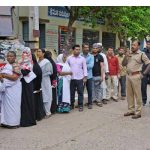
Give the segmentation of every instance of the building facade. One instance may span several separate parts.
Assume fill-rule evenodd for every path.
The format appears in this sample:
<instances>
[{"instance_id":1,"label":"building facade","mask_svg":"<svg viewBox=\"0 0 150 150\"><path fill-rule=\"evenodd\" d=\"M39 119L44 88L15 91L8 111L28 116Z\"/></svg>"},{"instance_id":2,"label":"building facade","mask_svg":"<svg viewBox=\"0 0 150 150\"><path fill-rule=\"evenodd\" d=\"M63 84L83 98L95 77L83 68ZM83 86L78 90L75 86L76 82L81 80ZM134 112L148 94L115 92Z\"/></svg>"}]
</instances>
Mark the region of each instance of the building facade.
<instances>
[{"instance_id":1,"label":"building facade","mask_svg":"<svg viewBox=\"0 0 150 150\"><path fill-rule=\"evenodd\" d=\"M22 39L25 41L26 45L31 47L32 48L39 48L37 47L43 48L52 49L56 50L57 53L60 53L62 49L64 44L67 31L67 26L69 14L65 9L64 7L52 6L43 6L35 7L33 6L29 7L25 6L21 6L19 7L15 7L13 15L14 29L14 33L17 38ZM78 44L82 45L83 42L89 42L91 47L91 45L96 42L101 42L105 48L109 47L110 46L116 48L120 47L120 43L117 34L111 33L108 32L106 28L105 24L103 21L99 22L97 27L93 29L82 21L77 20L73 25L73 30L74 28L72 42Z\"/></svg>"}]
</instances>

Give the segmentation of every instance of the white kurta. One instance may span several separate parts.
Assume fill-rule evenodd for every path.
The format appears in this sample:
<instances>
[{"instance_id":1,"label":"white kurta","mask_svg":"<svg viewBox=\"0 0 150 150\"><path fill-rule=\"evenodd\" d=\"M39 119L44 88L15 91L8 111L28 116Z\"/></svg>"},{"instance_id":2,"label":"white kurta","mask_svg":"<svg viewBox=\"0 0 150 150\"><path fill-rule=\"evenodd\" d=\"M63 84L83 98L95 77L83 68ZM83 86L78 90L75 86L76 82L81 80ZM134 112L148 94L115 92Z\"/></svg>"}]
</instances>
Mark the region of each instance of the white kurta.
<instances>
[{"instance_id":1,"label":"white kurta","mask_svg":"<svg viewBox=\"0 0 150 150\"><path fill-rule=\"evenodd\" d=\"M44 60L38 62L42 70L42 82L41 84L42 90L43 104L44 102L45 110L47 115L50 114L50 110L52 101L52 88L50 79L50 75L53 73L53 69L51 64L49 60L45 59L42 59Z\"/></svg>"},{"instance_id":2,"label":"white kurta","mask_svg":"<svg viewBox=\"0 0 150 150\"><path fill-rule=\"evenodd\" d=\"M0 92L2 100L1 111L1 124L3 124L13 126L20 125L21 109L21 84L20 79L19 79L15 81L11 81L7 79L4 79L4 82L1 84L0 85L2 87ZM13 69L11 65L10 64L6 64L6 65L2 71L2 73L13 74Z\"/></svg>"},{"instance_id":3,"label":"white kurta","mask_svg":"<svg viewBox=\"0 0 150 150\"><path fill-rule=\"evenodd\" d=\"M100 55L102 55L102 56L104 60L104 76L105 78L105 73L108 73L109 71L108 63L107 58L105 54L101 52ZM106 91L107 87L106 82L104 79L101 84L101 85L103 92L103 99L106 99Z\"/></svg>"}]
</instances>

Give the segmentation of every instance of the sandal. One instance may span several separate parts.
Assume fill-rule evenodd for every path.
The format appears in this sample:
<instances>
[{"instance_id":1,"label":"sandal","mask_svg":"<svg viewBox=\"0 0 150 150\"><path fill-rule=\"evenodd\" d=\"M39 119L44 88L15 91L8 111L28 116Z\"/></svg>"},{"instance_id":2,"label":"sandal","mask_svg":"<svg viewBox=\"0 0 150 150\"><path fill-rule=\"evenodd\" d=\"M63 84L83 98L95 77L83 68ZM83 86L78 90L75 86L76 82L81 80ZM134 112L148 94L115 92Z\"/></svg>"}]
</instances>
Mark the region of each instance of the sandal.
<instances>
[{"instance_id":1,"label":"sandal","mask_svg":"<svg viewBox=\"0 0 150 150\"><path fill-rule=\"evenodd\" d=\"M100 107L104 106L103 105L102 102L97 102L96 105Z\"/></svg>"}]
</instances>

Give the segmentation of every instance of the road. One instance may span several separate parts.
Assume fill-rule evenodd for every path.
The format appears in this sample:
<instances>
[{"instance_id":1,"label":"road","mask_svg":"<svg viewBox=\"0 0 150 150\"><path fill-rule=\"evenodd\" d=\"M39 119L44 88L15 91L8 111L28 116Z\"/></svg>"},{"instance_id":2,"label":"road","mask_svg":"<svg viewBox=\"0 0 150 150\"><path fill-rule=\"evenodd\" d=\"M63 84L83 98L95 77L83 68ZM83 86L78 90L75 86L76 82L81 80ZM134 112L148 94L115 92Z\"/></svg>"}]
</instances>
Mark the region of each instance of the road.
<instances>
[{"instance_id":1,"label":"road","mask_svg":"<svg viewBox=\"0 0 150 150\"><path fill-rule=\"evenodd\" d=\"M36 126L16 129L6 129L0 128L0 150L150 150L150 108L148 104L143 108L142 118L135 120L131 119L131 117L124 117L123 115L127 110L127 101L121 101L117 102L110 101L108 104L101 108L94 105L93 109L91 111L84 107L84 112L80 112L76 109L68 114L57 114L52 116L51 118L42 120L43 121L38 122ZM150 92L149 93L149 101L150 99ZM148 90L150 91L150 86Z\"/></svg>"}]
</instances>

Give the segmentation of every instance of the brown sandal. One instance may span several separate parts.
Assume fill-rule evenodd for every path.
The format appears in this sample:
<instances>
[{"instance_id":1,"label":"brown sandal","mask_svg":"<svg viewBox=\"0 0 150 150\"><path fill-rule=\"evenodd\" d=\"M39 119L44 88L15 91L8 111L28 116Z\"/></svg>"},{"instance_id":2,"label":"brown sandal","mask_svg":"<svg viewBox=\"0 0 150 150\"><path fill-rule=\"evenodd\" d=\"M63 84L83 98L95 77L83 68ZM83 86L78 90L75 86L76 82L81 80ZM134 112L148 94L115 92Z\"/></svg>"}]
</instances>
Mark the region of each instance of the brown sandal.
<instances>
[{"instance_id":1,"label":"brown sandal","mask_svg":"<svg viewBox=\"0 0 150 150\"><path fill-rule=\"evenodd\" d=\"M100 107L104 106L103 105L102 102L97 102L96 105Z\"/></svg>"},{"instance_id":2,"label":"brown sandal","mask_svg":"<svg viewBox=\"0 0 150 150\"><path fill-rule=\"evenodd\" d=\"M124 116L128 116L135 115L135 113L133 112L128 112L124 114Z\"/></svg>"}]
</instances>

